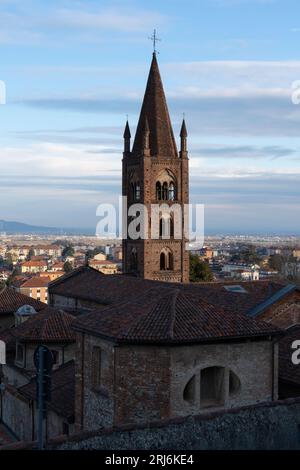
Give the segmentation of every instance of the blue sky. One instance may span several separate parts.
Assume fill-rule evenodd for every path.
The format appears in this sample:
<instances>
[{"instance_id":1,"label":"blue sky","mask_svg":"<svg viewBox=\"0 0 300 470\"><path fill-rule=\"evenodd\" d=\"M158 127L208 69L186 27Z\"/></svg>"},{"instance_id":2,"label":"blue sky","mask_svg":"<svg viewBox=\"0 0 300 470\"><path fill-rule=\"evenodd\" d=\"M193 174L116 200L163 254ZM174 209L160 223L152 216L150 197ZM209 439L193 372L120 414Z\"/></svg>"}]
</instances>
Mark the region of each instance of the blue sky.
<instances>
[{"instance_id":1,"label":"blue sky","mask_svg":"<svg viewBox=\"0 0 300 470\"><path fill-rule=\"evenodd\" d=\"M183 111L188 125L191 176L190 181L191 202L205 204L206 232L300 233L300 107L291 102L292 83L300 78L300 6L297 0L216 0L115 1L0 0L0 79L6 82L7 104L0 107L0 218L42 225L73 227L96 227L96 206L102 202L116 202L121 188L121 171L122 135L127 113L133 132L137 121L150 64L152 45L148 38L155 26L162 40L158 46L160 53L158 58L175 132L178 136Z\"/></svg>"}]
</instances>

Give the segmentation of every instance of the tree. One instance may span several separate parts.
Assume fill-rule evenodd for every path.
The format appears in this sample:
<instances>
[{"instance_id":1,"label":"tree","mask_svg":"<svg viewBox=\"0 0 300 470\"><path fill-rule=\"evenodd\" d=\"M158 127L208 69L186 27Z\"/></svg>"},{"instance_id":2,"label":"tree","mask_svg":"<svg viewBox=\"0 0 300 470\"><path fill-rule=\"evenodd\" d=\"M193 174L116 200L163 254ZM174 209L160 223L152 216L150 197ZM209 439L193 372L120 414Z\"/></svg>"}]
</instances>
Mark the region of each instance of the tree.
<instances>
[{"instance_id":1,"label":"tree","mask_svg":"<svg viewBox=\"0 0 300 470\"><path fill-rule=\"evenodd\" d=\"M282 256L279 254L275 254L271 256L270 255L269 264L270 268L280 272L282 268L284 260Z\"/></svg>"},{"instance_id":2,"label":"tree","mask_svg":"<svg viewBox=\"0 0 300 470\"><path fill-rule=\"evenodd\" d=\"M74 249L72 245L68 245L63 249L62 254L62 256L65 258L69 256L73 256L74 254Z\"/></svg>"},{"instance_id":3,"label":"tree","mask_svg":"<svg viewBox=\"0 0 300 470\"><path fill-rule=\"evenodd\" d=\"M8 268L12 268L13 266L13 258L11 254L9 253L8 253L5 258L5 264Z\"/></svg>"},{"instance_id":4,"label":"tree","mask_svg":"<svg viewBox=\"0 0 300 470\"><path fill-rule=\"evenodd\" d=\"M64 263L64 269L65 273L68 273L72 271L73 269L73 265L68 261Z\"/></svg>"},{"instance_id":5,"label":"tree","mask_svg":"<svg viewBox=\"0 0 300 470\"><path fill-rule=\"evenodd\" d=\"M32 257L33 257L35 253L33 248L30 248L29 252L26 259L28 261L30 261Z\"/></svg>"},{"instance_id":6,"label":"tree","mask_svg":"<svg viewBox=\"0 0 300 470\"><path fill-rule=\"evenodd\" d=\"M213 275L209 265L208 262L200 260L199 256L197 255L190 255L190 281L192 282L203 281L208 282L213 280Z\"/></svg>"}]
</instances>

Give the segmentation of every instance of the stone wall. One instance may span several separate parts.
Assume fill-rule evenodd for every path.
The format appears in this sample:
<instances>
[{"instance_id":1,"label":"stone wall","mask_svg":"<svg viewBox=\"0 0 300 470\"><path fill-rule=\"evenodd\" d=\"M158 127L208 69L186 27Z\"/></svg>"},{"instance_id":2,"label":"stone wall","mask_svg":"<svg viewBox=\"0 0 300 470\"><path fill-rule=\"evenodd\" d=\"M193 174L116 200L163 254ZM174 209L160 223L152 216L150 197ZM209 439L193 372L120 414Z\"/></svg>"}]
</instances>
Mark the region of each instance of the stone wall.
<instances>
[{"instance_id":1,"label":"stone wall","mask_svg":"<svg viewBox=\"0 0 300 470\"><path fill-rule=\"evenodd\" d=\"M171 393L170 400L171 406L170 417L183 416L200 413L203 407L201 400L201 371L206 368L213 367L222 367L227 375L223 399L221 406L228 408L244 406L273 400L278 398L277 383L277 360L277 344L274 353L273 350L273 343L269 341L226 343L177 347L171 349ZM195 377L195 399L190 401L184 400L184 388L192 377ZM239 390L230 391L228 374L234 372L240 382ZM273 353L275 356L274 362L272 359Z\"/></svg>"},{"instance_id":2,"label":"stone wall","mask_svg":"<svg viewBox=\"0 0 300 470\"><path fill-rule=\"evenodd\" d=\"M169 347L150 345L120 345L86 334L77 334L75 418L77 431L86 431L116 425L156 421L191 415L214 410L218 410L251 405L278 399L277 345L270 340L251 341ZM207 368L221 369L220 388L221 399L214 400L214 384L206 402L204 398L205 381L203 377ZM93 351L97 348L101 351L101 384L96 388L93 383L93 370L99 371L99 366L94 364ZM193 386L193 399L186 398L185 388L191 377L195 378ZM237 382L237 386L232 387L232 376Z\"/></svg>"},{"instance_id":3,"label":"stone wall","mask_svg":"<svg viewBox=\"0 0 300 470\"><path fill-rule=\"evenodd\" d=\"M132 428L124 427L117 430L108 430L92 433L84 433L67 439L57 439L49 443L48 448L61 450L74 449L133 450L199 450L283 450L300 449L300 398L241 408L224 412L178 419L163 423L155 423Z\"/></svg>"}]
</instances>

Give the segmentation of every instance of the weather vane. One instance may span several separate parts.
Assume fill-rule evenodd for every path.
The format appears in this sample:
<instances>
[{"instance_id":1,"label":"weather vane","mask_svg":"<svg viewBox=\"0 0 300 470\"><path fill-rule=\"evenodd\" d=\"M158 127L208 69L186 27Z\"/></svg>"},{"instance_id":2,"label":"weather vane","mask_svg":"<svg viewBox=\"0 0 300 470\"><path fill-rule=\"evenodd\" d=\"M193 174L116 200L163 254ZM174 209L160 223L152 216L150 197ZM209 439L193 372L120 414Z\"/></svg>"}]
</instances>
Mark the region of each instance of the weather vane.
<instances>
[{"instance_id":1,"label":"weather vane","mask_svg":"<svg viewBox=\"0 0 300 470\"><path fill-rule=\"evenodd\" d=\"M153 41L153 50L154 54L159 53L156 49L156 43L159 41L161 41L161 39L157 37L156 33L156 29L154 29L154 31L151 37L148 38L152 41Z\"/></svg>"}]
</instances>

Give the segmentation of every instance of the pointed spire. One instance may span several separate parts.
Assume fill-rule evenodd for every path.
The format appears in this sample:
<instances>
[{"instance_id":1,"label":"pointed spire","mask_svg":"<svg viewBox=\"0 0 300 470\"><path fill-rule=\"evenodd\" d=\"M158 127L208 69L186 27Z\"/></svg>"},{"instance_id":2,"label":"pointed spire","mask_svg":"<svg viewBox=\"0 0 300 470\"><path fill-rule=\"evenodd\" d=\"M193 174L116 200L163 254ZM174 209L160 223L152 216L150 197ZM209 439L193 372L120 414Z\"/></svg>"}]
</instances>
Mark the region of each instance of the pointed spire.
<instances>
[{"instance_id":1,"label":"pointed spire","mask_svg":"<svg viewBox=\"0 0 300 470\"><path fill-rule=\"evenodd\" d=\"M183 119L180 133L180 137L183 138L187 138L188 134L187 133L186 125L184 117Z\"/></svg>"},{"instance_id":2,"label":"pointed spire","mask_svg":"<svg viewBox=\"0 0 300 470\"><path fill-rule=\"evenodd\" d=\"M130 139L131 137L130 129L129 124L127 119L126 124L123 137L125 138L123 139Z\"/></svg>"},{"instance_id":3,"label":"pointed spire","mask_svg":"<svg viewBox=\"0 0 300 470\"><path fill-rule=\"evenodd\" d=\"M123 136L124 138L124 152L130 152L130 142L131 136L129 124L127 119Z\"/></svg>"},{"instance_id":4,"label":"pointed spire","mask_svg":"<svg viewBox=\"0 0 300 470\"><path fill-rule=\"evenodd\" d=\"M183 117L183 120L180 133L180 157L183 158L187 156L187 135L188 137L185 120Z\"/></svg>"},{"instance_id":5,"label":"pointed spire","mask_svg":"<svg viewBox=\"0 0 300 470\"><path fill-rule=\"evenodd\" d=\"M178 157L178 153L170 119L162 82L155 53L153 53L153 56L143 102L132 151L134 155L141 155L143 152L144 136L144 126L145 120L147 117L149 130L149 143L151 156L165 157L174 158Z\"/></svg>"}]
</instances>

